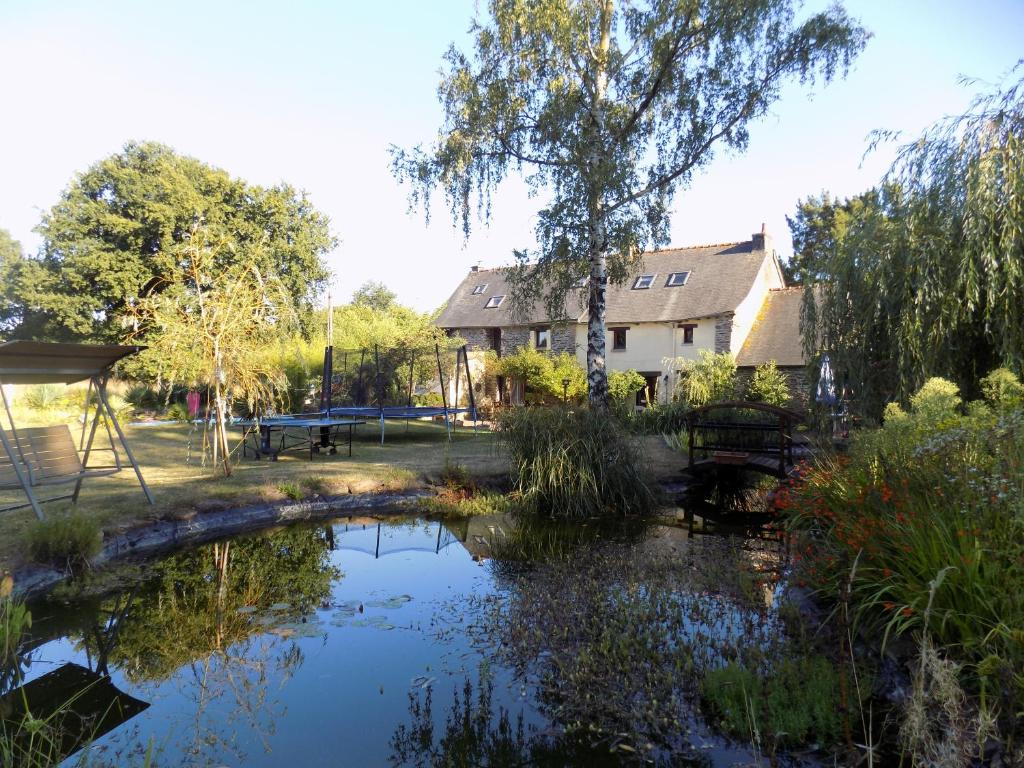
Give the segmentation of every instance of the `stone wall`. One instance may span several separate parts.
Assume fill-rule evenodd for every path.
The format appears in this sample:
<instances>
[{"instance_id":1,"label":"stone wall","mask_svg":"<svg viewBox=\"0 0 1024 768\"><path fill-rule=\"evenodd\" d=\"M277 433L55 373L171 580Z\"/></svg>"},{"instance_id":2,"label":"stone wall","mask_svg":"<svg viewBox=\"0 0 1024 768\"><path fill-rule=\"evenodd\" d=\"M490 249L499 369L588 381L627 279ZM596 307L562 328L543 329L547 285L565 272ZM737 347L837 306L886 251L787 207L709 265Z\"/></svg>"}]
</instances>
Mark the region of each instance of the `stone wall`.
<instances>
[{"instance_id":1,"label":"stone wall","mask_svg":"<svg viewBox=\"0 0 1024 768\"><path fill-rule=\"evenodd\" d=\"M715 341L714 352L716 353L731 352L731 342L733 327L733 313L727 313L715 318Z\"/></svg>"},{"instance_id":2,"label":"stone wall","mask_svg":"<svg viewBox=\"0 0 1024 768\"><path fill-rule=\"evenodd\" d=\"M469 350L473 351L490 349L490 337L487 329L479 328L463 328L456 330L457 335L465 339Z\"/></svg>"},{"instance_id":3,"label":"stone wall","mask_svg":"<svg viewBox=\"0 0 1024 768\"><path fill-rule=\"evenodd\" d=\"M576 354L576 329L574 325L565 324L552 327L551 333L551 351L555 353L561 353L565 352L571 354Z\"/></svg>"},{"instance_id":4,"label":"stone wall","mask_svg":"<svg viewBox=\"0 0 1024 768\"><path fill-rule=\"evenodd\" d=\"M530 344L531 330L526 327L508 327L502 328L501 345L501 355L513 354L521 348Z\"/></svg>"}]
</instances>

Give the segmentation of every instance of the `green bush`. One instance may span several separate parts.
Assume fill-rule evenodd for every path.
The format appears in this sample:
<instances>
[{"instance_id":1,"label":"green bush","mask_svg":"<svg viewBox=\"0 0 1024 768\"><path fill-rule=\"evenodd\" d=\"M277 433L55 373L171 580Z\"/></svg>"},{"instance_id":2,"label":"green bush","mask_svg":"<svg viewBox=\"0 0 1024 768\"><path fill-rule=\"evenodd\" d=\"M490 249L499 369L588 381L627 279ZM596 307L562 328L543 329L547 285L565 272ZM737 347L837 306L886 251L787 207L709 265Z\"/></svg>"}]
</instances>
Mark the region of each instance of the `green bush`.
<instances>
[{"instance_id":1,"label":"green bush","mask_svg":"<svg viewBox=\"0 0 1024 768\"><path fill-rule=\"evenodd\" d=\"M635 370L630 369L625 371L611 371L608 375L608 382L609 396L613 404L631 406L636 394L647 385L645 378Z\"/></svg>"},{"instance_id":2,"label":"green bush","mask_svg":"<svg viewBox=\"0 0 1024 768\"><path fill-rule=\"evenodd\" d=\"M1024 406L1024 386L1013 372L1006 368L999 368L994 370L982 379L980 383L982 392L987 402L999 409L1010 409Z\"/></svg>"},{"instance_id":3,"label":"green bush","mask_svg":"<svg viewBox=\"0 0 1024 768\"><path fill-rule=\"evenodd\" d=\"M187 404L179 402L173 402L168 407L164 414L166 419L182 422L186 422L190 421L192 417L189 413Z\"/></svg>"},{"instance_id":4,"label":"green bush","mask_svg":"<svg viewBox=\"0 0 1024 768\"><path fill-rule=\"evenodd\" d=\"M738 738L767 741L771 744L793 746L814 743L825 746L833 745L838 741L842 724L837 670L826 658L817 656L784 660L766 676L760 676L744 667L734 663L708 673L701 685L702 700L728 734Z\"/></svg>"},{"instance_id":5,"label":"green bush","mask_svg":"<svg viewBox=\"0 0 1024 768\"><path fill-rule=\"evenodd\" d=\"M297 483L285 481L278 484L276 489L279 491L287 498L295 501L300 500L304 497L304 493Z\"/></svg>"},{"instance_id":6,"label":"green bush","mask_svg":"<svg viewBox=\"0 0 1024 768\"><path fill-rule=\"evenodd\" d=\"M932 377L911 397L911 405L914 412L921 419L932 424L937 425L956 417L962 403L959 393L959 389L954 383L939 377Z\"/></svg>"},{"instance_id":7,"label":"green bush","mask_svg":"<svg viewBox=\"0 0 1024 768\"><path fill-rule=\"evenodd\" d=\"M512 465L514 487L522 496L524 508L530 511L562 518L578 519L607 514L620 515L647 513L656 506L657 497L647 478L639 449L618 420L603 412L582 408L514 408L502 414L500 423L501 437L508 450Z\"/></svg>"},{"instance_id":8,"label":"green bush","mask_svg":"<svg viewBox=\"0 0 1024 768\"><path fill-rule=\"evenodd\" d=\"M492 358L495 375L520 378L525 381L529 397L533 404L548 403L561 403L564 395L572 402L581 401L587 394L586 372L579 364L573 354L563 353L556 354L539 351L531 347L522 347L513 354L498 358ZM565 380L569 382L567 388L562 387Z\"/></svg>"},{"instance_id":9,"label":"green bush","mask_svg":"<svg viewBox=\"0 0 1024 768\"><path fill-rule=\"evenodd\" d=\"M774 361L769 361L756 368L749 382L746 393L746 399L751 401L764 403L780 407L785 407L790 403L791 395L786 377L777 367Z\"/></svg>"},{"instance_id":10,"label":"green bush","mask_svg":"<svg viewBox=\"0 0 1024 768\"><path fill-rule=\"evenodd\" d=\"M58 384L41 384L26 388L20 399L28 407L38 410L55 410L67 407L68 403L66 386Z\"/></svg>"},{"instance_id":11,"label":"green bush","mask_svg":"<svg viewBox=\"0 0 1024 768\"><path fill-rule=\"evenodd\" d=\"M160 397L158 392L147 385L143 384L138 384L129 388L123 398L137 410L157 410L160 406Z\"/></svg>"},{"instance_id":12,"label":"green bush","mask_svg":"<svg viewBox=\"0 0 1024 768\"><path fill-rule=\"evenodd\" d=\"M727 401L736 399L737 383L737 368L734 357L729 353L713 353L708 350L700 350L699 360L682 360L679 364L680 377L676 394L693 408L700 407L713 402Z\"/></svg>"},{"instance_id":13,"label":"green bush","mask_svg":"<svg viewBox=\"0 0 1024 768\"><path fill-rule=\"evenodd\" d=\"M100 525L96 520L77 512L68 515L52 516L31 526L28 533L29 551L36 562L47 564L57 564L73 569L87 564L90 559L99 553L102 547L102 533Z\"/></svg>"}]
</instances>

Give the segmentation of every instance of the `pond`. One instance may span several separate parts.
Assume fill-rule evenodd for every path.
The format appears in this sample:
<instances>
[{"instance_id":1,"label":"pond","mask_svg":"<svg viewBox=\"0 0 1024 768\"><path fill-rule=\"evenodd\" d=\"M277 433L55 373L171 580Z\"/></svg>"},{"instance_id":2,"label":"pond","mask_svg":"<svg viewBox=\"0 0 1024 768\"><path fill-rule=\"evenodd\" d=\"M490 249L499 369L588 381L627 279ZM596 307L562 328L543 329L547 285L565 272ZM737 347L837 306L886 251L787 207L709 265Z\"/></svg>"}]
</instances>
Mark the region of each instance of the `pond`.
<instances>
[{"instance_id":1,"label":"pond","mask_svg":"<svg viewBox=\"0 0 1024 768\"><path fill-rule=\"evenodd\" d=\"M324 525L291 527L202 546L153 562L85 579L33 607L32 649L24 687L40 699L74 696L75 681L101 680L75 705L101 714L91 722L96 739L65 762L73 766L87 753L91 765L255 766L414 765L611 765L640 760L676 765L725 766L757 763L757 752L716 734L702 714L698 684L705 673L732 660L769 657L778 635L777 605L785 554L779 538L693 535L684 527L663 523L615 527L526 525L504 517L479 517L461 521L348 519ZM82 746L69 737L68 752Z\"/></svg>"}]
</instances>

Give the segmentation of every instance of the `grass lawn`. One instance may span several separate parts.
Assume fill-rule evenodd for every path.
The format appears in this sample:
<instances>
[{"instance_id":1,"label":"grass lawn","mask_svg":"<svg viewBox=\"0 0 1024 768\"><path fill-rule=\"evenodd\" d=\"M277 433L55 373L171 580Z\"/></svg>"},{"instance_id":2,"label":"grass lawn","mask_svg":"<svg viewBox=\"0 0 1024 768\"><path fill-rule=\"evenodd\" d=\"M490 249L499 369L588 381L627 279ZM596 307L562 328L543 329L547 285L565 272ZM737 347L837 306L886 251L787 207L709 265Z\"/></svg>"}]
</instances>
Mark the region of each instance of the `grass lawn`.
<instances>
[{"instance_id":1,"label":"grass lawn","mask_svg":"<svg viewBox=\"0 0 1024 768\"><path fill-rule=\"evenodd\" d=\"M96 517L107 531L166 516L185 513L201 505L221 501L232 506L282 500L295 493L307 496L414 487L439 474L447 460L462 465L473 475L484 476L508 472L507 462L499 452L493 435L483 428L475 435L470 427L458 427L449 443L442 423L388 421L383 447L376 422L357 428L351 459L343 447L336 456L318 455L310 462L307 452L299 450L282 455L277 462L238 458L231 476L225 479L197 462L196 450L202 435L198 431L193 434L193 462L185 463L191 427L187 425L125 427L127 438L157 503L149 507L130 467L116 475L85 481L78 503L79 510ZM25 534L35 517L30 508L0 513L0 573L25 563ZM0 491L0 506L26 500L20 492ZM50 515L72 508L68 501L44 505L44 513ZM41 497L63 493L73 485L38 488ZM99 463L105 463L108 454L100 454Z\"/></svg>"}]
</instances>

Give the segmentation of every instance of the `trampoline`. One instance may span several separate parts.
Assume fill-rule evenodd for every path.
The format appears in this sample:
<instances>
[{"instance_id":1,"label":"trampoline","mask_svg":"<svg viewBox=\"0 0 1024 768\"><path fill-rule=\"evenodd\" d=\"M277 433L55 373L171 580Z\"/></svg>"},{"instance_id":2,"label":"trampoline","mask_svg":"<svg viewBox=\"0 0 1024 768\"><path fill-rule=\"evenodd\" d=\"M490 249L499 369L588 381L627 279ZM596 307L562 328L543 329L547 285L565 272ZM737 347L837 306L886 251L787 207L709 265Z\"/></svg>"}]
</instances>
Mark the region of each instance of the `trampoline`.
<instances>
[{"instance_id":1,"label":"trampoline","mask_svg":"<svg viewBox=\"0 0 1024 768\"><path fill-rule=\"evenodd\" d=\"M353 429L357 425L366 423L365 420L328 417L321 417L314 414L238 420L232 422L232 426L241 426L244 430L242 448L245 457L251 449L256 459L266 456L275 462L280 454L287 451L308 448L310 460L323 449L333 456L337 451L337 447L347 427L348 457L352 456ZM274 432L280 433L275 448L274 441Z\"/></svg>"},{"instance_id":2,"label":"trampoline","mask_svg":"<svg viewBox=\"0 0 1024 768\"><path fill-rule=\"evenodd\" d=\"M469 414L475 425L477 414L468 355L466 346L443 350L436 342L433 349L399 348L385 349L375 346L371 349L335 350L332 345L325 348L319 410L315 415L327 420L340 416L379 422L381 444L385 443L385 421L393 419L408 420L443 417L449 441L457 414ZM422 381L425 375L424 362L432 368L436 362L436 385L442 405L414 405L414 393L418 370ZM446 378L446 363L441 359L454 351L454 361ZM467 408L459 405L463 376L465 380L463 392L468 400ZM301 414L289 418L298 419L309 418L312 414ZM341 362L340 370L335 371L335 362Z\"/></svg>"}]
</instances>

